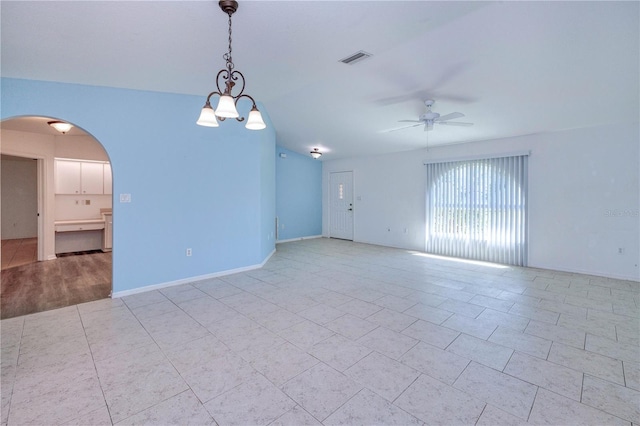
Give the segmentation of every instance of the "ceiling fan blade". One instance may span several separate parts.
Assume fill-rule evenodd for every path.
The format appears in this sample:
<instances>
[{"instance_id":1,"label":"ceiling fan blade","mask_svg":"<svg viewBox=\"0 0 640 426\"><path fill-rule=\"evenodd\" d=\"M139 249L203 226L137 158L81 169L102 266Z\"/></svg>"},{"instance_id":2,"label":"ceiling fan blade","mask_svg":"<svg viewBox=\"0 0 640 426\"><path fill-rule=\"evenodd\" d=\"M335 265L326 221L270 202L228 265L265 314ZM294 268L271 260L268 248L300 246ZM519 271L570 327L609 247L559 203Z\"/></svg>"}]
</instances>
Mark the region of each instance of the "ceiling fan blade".
<instances>
[{"instance_id":1,"label":"ceiling fan blade","mask_svg":"<svg viewBox=\"0 0 640 426\"><path fill-rule=\"evenodd\" d=\"M464 117L464 114L457 112L452 112L454 113L447 114L436 119L434 120L440 122L458 118Z\"/></svg>"},{"instance_id":2,"label":"ceiling fan blade","mask_svg":"<svg viewBox=\"0 0 640 426\"><path fill-rule=\"evenodd\" d=\"M416 127L422 125L421 121L420 123L414 125L397 128L388 130L384 130L379 133L386 133L393 132L410 128Z\"/></svg>"},{"instance_id":3,"label":"ceiling fan blade","mask_svg":"<svg viewBox=\"0 0 640 426\"><path fill-rule=\"evenodd\" d=\"M398 122L416 123L422 123L422 121L418 120L400 120Z\"/></svg>"},{"instance_id":4,"label":"ceiling fan blade","mask_svg":"<svg viewBox=\"0 0 640 426\"><path fill-rule=\"evenodd\" d=\"M475 125L473 123L461 122L438 122L438 123L443 125L458 126L466 126L466 127Z\"/></svg>"}]
</instances>

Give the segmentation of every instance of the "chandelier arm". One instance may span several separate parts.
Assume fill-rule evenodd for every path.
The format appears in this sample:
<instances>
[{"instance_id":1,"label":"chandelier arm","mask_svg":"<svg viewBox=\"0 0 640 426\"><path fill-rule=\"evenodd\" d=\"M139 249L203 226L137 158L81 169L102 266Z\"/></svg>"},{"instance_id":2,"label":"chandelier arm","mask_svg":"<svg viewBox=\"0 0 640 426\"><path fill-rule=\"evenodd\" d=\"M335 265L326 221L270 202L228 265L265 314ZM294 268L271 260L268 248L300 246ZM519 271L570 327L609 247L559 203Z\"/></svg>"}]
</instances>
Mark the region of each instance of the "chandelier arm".
<instances>
[{"instance_id":1,"label":"chandelier arm","mask_svg":"<svg viewBox=\"0 0 640 426\"><path fill-rule=\"evenodd\" d=\"M213 91L207 96L206 101L207 104L210 104L211 97L216 94L222 96L222 93L219 91Z\"/></svg>"},{"instance_id":2,"label":"chandelier arm","mask_svg":"<svg viewBox=\"0 0 640 426\"><path fill-rule=\"evenodd\" d=\"M234 97L236 106L239 100L240 99L244 97L249 98L252 102L252 109L256 109L257 111L257 106L255 100L250 95L241 93ZM245 117L237 117L236 120L241 122L245 120Z\"/></svg>"},{"instance_id":3,"label":"chandelier arm","mask_svg":"<svg viewBox=\"0 0 640 426\"><path fill-rule=\"evenodd\" d=\"M253 97L247 94L239 94L236 99L236 104L237 106L237 101L241 98L245 97L250 99L252 102L252 109L257 109L257 106L255 101Z\"/></svg>"}]
</instances>

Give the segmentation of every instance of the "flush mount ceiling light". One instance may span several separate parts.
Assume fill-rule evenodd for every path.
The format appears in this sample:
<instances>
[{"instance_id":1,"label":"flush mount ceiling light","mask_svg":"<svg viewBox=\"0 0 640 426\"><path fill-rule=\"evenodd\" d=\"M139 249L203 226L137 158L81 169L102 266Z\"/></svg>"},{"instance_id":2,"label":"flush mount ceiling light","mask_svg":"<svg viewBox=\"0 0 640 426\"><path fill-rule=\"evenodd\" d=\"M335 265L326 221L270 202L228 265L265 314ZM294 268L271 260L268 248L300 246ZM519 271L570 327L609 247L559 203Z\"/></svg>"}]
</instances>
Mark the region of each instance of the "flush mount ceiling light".
<instances>
[{"instance_id":1,"label":"flush mount ceiling light","mask_svg":"<svg viewBox=\"0 0 640 426\"><path fill-rule=\"evenodd\" d=\"M234 0L219 0L219 6L222 11L228 15L229 34L228 43L228 52L222 56L226 62L226 67L219 71L216 78L217 91L211 92L207 97L206 102L197 121L198 125L210 127L219 127L218 118L223 121L227 118L234 118L239 121L244 121L245 117L240 117L236 107L238 100L245 97L251 100L253 104L246 123L245 128L252 130L260 130L266 128L264 121L254 99L250 96L244 93L245 83L245 79L243 75L240 71L234 70L234 64L232 60L232 22L231 18L238 8L238 3ZM210 100L213 95L221 96L215 110L211 107ZM239 91L234 95L232 92L237 80L239 83ZM223 83L224 91L221 88L221 82Z\"/></svg>"},{"instance_id":2,"label":"flush mount ceiling light","mask_svg":"<svg viewBox=\"0 0 640 426\"><path fill-rule=\"evenodd\" d=\"M63 134L65 134L74 126L71 124L66 122L60 121L49 121L47 124L52 127L59 132Z\"/></svg>"},{"instance_id":3,"label":"flush mount ceiling light","mask_svg":"<svg viewBox=\"0 0 640 426\"><path fill-rule=\"evenodd\" d=\"M313 158L316 159L320 158L322 155L318 148L314 148L310 153Z\"/></svg>"}]
</instances>

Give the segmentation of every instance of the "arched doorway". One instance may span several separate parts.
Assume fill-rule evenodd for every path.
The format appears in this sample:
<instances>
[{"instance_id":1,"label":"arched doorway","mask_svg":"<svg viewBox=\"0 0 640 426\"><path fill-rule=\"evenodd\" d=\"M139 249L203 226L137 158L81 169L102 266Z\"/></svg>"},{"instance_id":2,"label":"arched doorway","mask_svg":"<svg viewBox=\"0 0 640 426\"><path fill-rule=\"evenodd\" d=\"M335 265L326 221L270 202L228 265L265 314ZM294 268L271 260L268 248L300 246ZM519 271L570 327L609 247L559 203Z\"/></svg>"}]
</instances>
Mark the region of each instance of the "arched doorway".
<instances>
[{"instance_id":1,"label":"arched doorway","mask_svg":"<svg viewBox=\"0 0 640 426\"><path fill-rule=\"evenodd\" d=\"M36 164L36 189L29 199L37 205L35 213L36 231L34 236L33 213L18 204L26 201L18 199L5 199L4 187L2 204L11 206L13 215L2 215L2 270L1 317L7 318L71 305L109 297L112 290L112 263L110 229L104 230L112 225L112 189L111 166L108 154L100 142L81 128L75 127L63 134L52 128L48 123L58 118L29 116L12 118L1 121L2 143L0 150L2 160ZM4 260L11 255L9 241L24 237L37 241L36 257L29 262L20 259L11 263ZM13 233L12 228L28 229L27 234ZM75 192L70 192L69 185L83 185ZM3 172L3 182L13 179ZM29 222L27 227L22 226L22 221Z\"/></svg>"}]
</instances>

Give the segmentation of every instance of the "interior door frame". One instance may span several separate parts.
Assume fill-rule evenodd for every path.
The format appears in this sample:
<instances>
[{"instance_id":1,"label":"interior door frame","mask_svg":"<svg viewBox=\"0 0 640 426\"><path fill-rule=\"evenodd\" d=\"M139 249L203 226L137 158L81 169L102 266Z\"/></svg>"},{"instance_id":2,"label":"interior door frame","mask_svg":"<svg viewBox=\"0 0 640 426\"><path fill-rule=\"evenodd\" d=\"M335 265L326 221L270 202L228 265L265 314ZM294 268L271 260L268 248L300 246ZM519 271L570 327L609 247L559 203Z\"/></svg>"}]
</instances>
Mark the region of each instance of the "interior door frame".
<instances>
[{"instance_id":1,"label":"interior door frame","mask_svg":"<svg viewBox=\"0 0 640 426\"><path fill-rule=\"evenodd\" d=\"M45 170L45 162L44 158L36 158L37 164L37 261L45 261L45 245L43 242L45 218L44 200L45 188L45 179L46 175Z\"/></svg>"},{"instance_id":2,"label":"interior door frame","mask_svg":"<svg viewBox=\"0 0 640 426\"><path fill-rule=\"evenodd\" d=\"M331 220L332 216L332 176L337 173L351 173L351 196L352 198L351 203L353 208L354 197L355 191L355 180L354 176L355 174L353 170L342 170L338 171L333 171L329 172L328 199L327 205L328 207L328 237L332 238L331 231L332 233L332 224ZM355 208L351 215L351 236L350 241L355 241L354 234L355 236ZM338 237L332 237L335 238L340 238Z\"/></svg>"}]
</instances>

